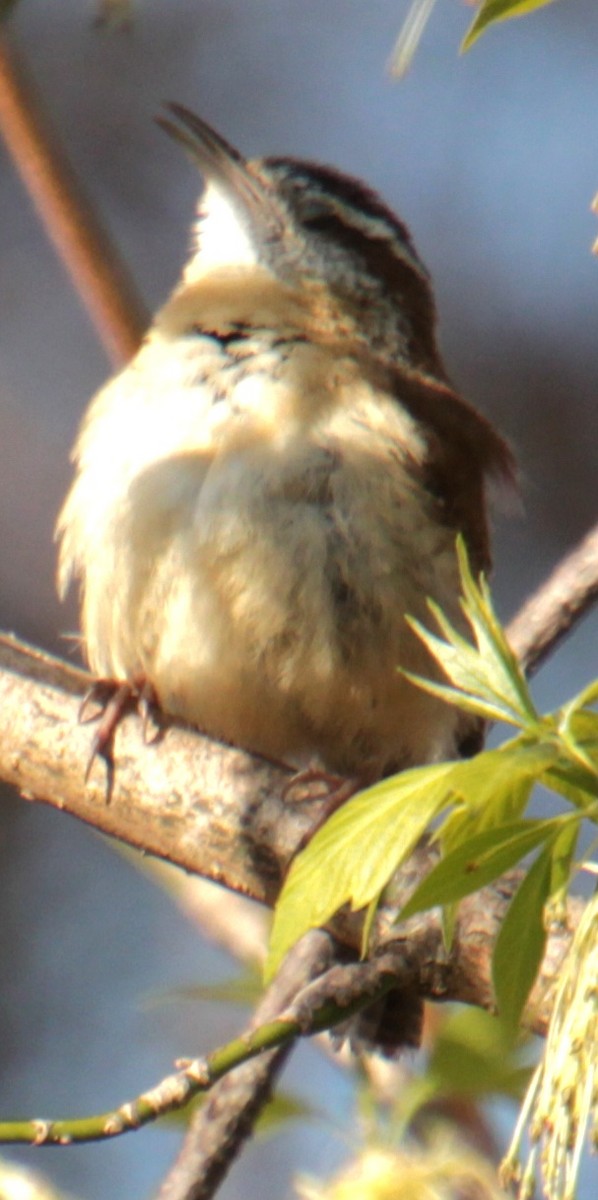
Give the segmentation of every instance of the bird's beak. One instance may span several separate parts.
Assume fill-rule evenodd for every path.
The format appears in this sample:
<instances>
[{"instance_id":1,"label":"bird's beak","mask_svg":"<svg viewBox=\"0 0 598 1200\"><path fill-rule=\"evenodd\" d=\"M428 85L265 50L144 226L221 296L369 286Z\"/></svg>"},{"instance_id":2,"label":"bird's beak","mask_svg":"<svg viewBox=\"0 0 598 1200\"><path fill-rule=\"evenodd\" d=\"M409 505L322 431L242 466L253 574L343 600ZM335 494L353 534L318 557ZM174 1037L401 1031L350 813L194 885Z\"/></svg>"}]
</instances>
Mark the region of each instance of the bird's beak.
<instances>
[{"instance_id":1,"label":"bird's beak","mask_svg":"<svg viewBox=\"0 0 598 1200\"><path fill-rule=\"evenodd\" d=\"M253 224L267 224L270 228L270 236L283 233L283 217L268 181L260 176L233 146L205 122L185 107L176 103L168 103L166 107L169 116L156 116L156 123L183 147L199 168L207 181L223 191L234 205L241 206Z\"/></svg>"}]
</instances>

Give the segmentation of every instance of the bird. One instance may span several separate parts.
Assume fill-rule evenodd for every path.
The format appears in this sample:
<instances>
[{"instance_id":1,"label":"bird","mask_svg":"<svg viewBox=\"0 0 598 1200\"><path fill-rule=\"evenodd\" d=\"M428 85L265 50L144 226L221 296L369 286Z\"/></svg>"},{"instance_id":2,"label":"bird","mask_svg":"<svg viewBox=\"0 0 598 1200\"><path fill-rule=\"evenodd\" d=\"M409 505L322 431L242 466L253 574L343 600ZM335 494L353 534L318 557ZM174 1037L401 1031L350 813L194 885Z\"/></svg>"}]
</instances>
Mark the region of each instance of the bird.
<instances>
[{"instance_id":1,"label":"bird","mask_svg":"<svg viewBox=\"0 0 598 1200\"><path fill-rule=\"evenodd\" d=\"M83 651L93 675L132 691L148 688L163 711L212 737L297 768L315 763L336 776L369 783L406 768L468 753L480 741L477 720L417 686L404 671L438 679L442 673L406 618L430 624L429 599L464 631L455 538L461 533L476 572L491 568L487 484L514 478L513 452L490 422L452 387L438 347L436 309L430 278L404 222L365 184L328 166L281 156L249 160L185 106L171 104L157 122L183 146L203 177L189 259L171 296L159 310L136 356L91 400L74 447L75 475L57 522L59 591L63 597L73 579L79 583Z\"/></svg>"}]
</instances>

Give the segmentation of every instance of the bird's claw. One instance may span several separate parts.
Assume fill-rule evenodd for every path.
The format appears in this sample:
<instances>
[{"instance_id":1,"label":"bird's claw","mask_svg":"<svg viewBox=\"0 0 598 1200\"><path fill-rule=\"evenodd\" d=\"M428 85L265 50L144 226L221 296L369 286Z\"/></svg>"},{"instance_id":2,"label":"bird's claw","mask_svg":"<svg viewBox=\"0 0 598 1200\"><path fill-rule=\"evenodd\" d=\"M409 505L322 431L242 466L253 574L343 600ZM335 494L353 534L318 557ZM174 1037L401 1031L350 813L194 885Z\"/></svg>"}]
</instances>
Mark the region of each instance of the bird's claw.
<instances>
[{"instance_id":1,"label":"bird's claw","mask_svg":"<svg viewBox=\"0 0 598 1200\"><path fill-rule=\"evenodd\" d=\"M346 781L343 776L336 775L315 764L311 764L293 774L283 788L282 797L285 802L295 800L300 802L324 799L337 791ZM311 791L311 785L322 784L320 791ZM300 793L295 798L293 794L296 790Z\"/></svg>"},{"instance_id":2,"label":"bird's claw","mask_svg":"<svg viewBox=\"0 0 598 1200\"><path fill-rule=\"evenodd\" d=\"M157 700L153 687L144 679L135 682L101 679L96 680L82 699L79 711L79 721L84 724L98 719L98 724L93 736L85 774L85 782L88 781L95 757L102 757L108 764L112 764L112 743L115 732L123 716L128 709L137 707L142 720L143 739L146 744L155 741L160 731L160 725L156 718ZM155 727L149 732L151 723ZM93 705L92 712L87 710Z\"/></svg>"},{"instance_id":3,"label":"bird's claw","mask_svg":"<svg viewBox=\"0 0 598 1200\"><path fill-rule=\"evenodd\" d=\"M297 802L320 801L322 806L314 825L303 835L295 852L303 850L313 837L333 814L340 807L364 786L364 782L356 778L338 776L316 765L311 765L293 775L283 789L283 800L287 801L295 788L309 788L312 783L324 784L323 790L315 793L308 791L297 798Z\"/></svg>"}]
</instances>

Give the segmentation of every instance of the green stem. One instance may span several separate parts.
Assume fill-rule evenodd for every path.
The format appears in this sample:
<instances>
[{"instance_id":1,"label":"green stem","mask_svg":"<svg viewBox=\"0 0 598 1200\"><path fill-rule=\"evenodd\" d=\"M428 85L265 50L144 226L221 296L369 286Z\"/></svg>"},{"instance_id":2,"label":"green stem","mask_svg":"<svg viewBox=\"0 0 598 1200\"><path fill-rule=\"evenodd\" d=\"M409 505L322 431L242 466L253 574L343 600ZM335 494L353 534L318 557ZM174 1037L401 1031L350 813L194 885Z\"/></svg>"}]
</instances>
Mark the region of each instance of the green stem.
<instances>
[{"instance_id":1,"label":"green stem","mask_svg":"<svg viewBox=\"0 0 598 1200\"><path fill-rule=\"evenodd\" d=\"M162 1080L156 1087L114 1110L88 1117L52 1120L34 1119L0 1122L0 1143L25 1143L33 1145L64 1145L105 1139L133 1131L167 1113L182 1107L197 1094L208 1090L220 1078L238 1065L258 1055L265 1050L284 1045L303 1033L297 1020L276 1020L262 1026L253 1033L244 1035L219 1048L205 1058L190 1061L179 1071Z\"/></svg>"},{"instance_id":2,"label":"green stem","mask_svg":"<svg viewBox=\"0 0 598 1200\"><path fill-rule=\"evenodd\" d=\"M153 1088L114 1110L84 1118L67 1118L54 1120L34 1119L0 1122L0 1143L61 1146L110 1138L135 1130L172 1111L182 1108L196 1095L207 1091L221 1078L235 1068L265 1051L284 1046L296 1038L320 1032L343 1021L385 993L392 985L392 978L382 978L374 991L355 993L341 1005L322 995L312 1009L298 1017L278 1018L240 1036L203 1058L186 1061L179 1071L165 1078Z\"/></svg>"}]
</instances>

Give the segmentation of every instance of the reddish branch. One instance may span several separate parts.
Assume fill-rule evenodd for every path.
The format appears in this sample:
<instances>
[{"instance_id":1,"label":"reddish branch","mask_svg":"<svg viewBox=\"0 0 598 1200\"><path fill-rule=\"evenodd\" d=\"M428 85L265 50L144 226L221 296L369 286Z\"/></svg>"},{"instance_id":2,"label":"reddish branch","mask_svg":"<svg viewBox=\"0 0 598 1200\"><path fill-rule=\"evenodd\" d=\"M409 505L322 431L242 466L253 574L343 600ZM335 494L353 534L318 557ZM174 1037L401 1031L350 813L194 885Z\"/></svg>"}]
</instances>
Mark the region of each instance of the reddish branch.
<instances>
[{"instance_id":1,"label":"reddish branch","mask_svg":"<svg viewBox=\"0 0 598 1200\"><path fill-rule=\"evenodd\" d=\"M149 319L128 273L83 192L78 181L41 111L33 89L6 38L0 34L0 131L49 237L63 261L86 308L114 364L118 365L136 352Z\"/></svg>"}]
</instances>

